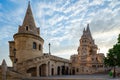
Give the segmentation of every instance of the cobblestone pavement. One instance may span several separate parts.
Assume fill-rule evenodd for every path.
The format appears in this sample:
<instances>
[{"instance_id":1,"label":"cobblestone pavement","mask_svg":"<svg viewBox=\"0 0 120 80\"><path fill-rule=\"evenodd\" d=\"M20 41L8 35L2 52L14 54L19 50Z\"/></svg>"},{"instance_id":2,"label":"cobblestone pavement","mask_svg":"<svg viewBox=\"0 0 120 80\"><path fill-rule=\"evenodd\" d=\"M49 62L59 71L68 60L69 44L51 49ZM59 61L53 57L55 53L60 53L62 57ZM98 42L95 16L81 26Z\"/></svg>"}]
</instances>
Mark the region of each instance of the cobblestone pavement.
<instances>
[{"instance_id":1,"label":"cobblestone pavement","mask_svg":"<svg viewBox=\"0 0 120 80\"><path fill-rule=\"evenodd\" d=\"M113 78L106 74L94 74L90 75L66 75L58 76L44 77L37 77L26 79L22 79L25 80L120 80L120 77Z\"/></svg>"}]
</instances>

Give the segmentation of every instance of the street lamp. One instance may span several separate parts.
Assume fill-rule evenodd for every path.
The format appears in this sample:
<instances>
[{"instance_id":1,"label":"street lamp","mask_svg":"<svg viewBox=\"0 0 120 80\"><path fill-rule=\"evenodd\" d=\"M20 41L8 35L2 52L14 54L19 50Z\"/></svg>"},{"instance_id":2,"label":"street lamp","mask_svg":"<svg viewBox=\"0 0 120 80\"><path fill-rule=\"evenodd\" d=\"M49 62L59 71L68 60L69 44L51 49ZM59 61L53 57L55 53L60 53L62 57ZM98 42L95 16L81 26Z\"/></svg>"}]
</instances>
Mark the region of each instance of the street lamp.
<instances>
[{"instance_id":1,"label":"street lamp","mask_svg":"<svg viewBox=\"0 0 120 80\"><path fill-rule=\"evenodd\" d=\"M48 46L49 44L49 55L51 55L50 48L51 44L49 42Z\"/></svg>"}]
</instances>

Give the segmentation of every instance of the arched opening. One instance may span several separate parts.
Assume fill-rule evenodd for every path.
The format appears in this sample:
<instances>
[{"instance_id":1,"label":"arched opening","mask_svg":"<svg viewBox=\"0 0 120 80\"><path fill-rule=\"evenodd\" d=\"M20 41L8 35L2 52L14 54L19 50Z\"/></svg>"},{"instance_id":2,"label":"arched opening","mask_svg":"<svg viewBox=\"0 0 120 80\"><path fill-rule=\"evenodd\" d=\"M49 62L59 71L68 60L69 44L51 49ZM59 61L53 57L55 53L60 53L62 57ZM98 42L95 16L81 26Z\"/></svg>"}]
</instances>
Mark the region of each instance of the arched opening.
<instances>
[{"instance_id":1,"label":"arched opening","mask_svg":"<svg viewBox=\"0 0 120 80\"><path fill-rule=\"evenodd\" d=\"M26 31L28 31L28 26L26 26Z\"/></svg>"},{"instance_id":2,"label":"arched opening","mask_svg":"<svg viewBox=\"0 0 120 80\"><path fill-rule=\"evenodd\" d=\"M41 76L41 66L39 66L39 76Z\"/></svg>"},{"instance_id":3,"label":"arched opening","mask_svg":"<svg viewBox=\"0 0 120 80\"><path fill-rule=\"evenodd\" d=\"M66 74L67 76L69 74L68 70L69 72L69 68L67 66L66 70Z\"/></svg>"},{"instance_id":4,"label":"arched opening","mask_svg":"<svg viewBox=\"0 0 120 80\"><path fill-rule=\"evenodd\" d=\"M37 45L36 42L33 42L33 49L37 49Z\"/></svg>"},{"instance_id":5,"label":"arched opening","mask_svg":"<svg viewBox=\"0 0 120 80\"><path fill-rule=\"evenodd\" d=\"M39 44L39 50L41 50L41 44Z\"/></svg>"},{"instance_id":6,"label":"arched opening","mask_svg":"<svg viewBox=\"0 0 120 80\"><path fill-rule=\"evenodd\" d=\"M31 73L32 78L33 77L37 76L36 67L31 67L33 68L29 68L27 71L27 73Z\"/></svg>"},{"instance_id":7,"label":"arched opening","mask_svg":"<svg viewBox=\"0 0 120 80\"><path fill-rule=\"evenodd\" d=\"M75 68L72 69L72 74L75 75Z\"/></svg>"},{"instance_id":8,"label":"arched opening","mask_svg":"<svg viewBox=\"0 0 120 80\"><path fill-rule=\"evenodd\" d=\"M62 66L62 75L65 75L65 66Z\"/></svg>"},{"instance_id":9,"label":"arched opening","mask_svg":"<svg viewBox=\"0 0 120 80\"><path fill-rule=\"evenodd\" d=\"M57 69L57 75L60 75L60 66L58 66Z\"/></svg>"},{"instance_id":10,"label":"arched opening","mask_svg":"<svg viewBox=\"0 0 120 80\"><path fill-rule=\"evenodd\" d=\"M54 68L52 68L51 71L51 75L54 75Z\"/></svg>"},{"instance_id":11,"label":"arched opening","mask_svg":"<svg viewBox=\"0 0 120 80\"><path fill-rule=\"evenodd\" d=\"M46 76L47 75L46 72L46 64L41 64L43 65L39 66L39 75L42 76Z\"/></svg>"}]
</instances>

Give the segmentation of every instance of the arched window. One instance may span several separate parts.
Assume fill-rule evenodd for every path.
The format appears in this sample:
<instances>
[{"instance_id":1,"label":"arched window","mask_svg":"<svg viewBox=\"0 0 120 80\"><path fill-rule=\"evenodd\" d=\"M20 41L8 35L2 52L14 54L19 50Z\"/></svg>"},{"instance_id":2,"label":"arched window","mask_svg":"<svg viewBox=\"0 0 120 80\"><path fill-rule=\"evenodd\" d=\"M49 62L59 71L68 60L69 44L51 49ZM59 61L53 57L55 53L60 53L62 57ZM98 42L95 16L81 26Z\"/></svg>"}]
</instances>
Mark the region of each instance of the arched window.
<instances>
[{"instance_id":1,"label":"arched window","mask_svg":"<svg viewBox=\"0 0 120 80\"><path fill-rule=\"evenodd\" d=\"M39 44L39 50L41 50L41 44Z\"/></svg>"},{"instance_id":2,"label":"arched window","mask_svg":"<svg viewBox=\"0 0 120 80\"><path fill-rule=\"evenodd\" d=\"M79 72L79 68L78 69L77 67L76 72Z\"/></svg>"},{"instance_id":3,"label":"arched window","mask_svg":"<svg viewBox=\"0 0 120 80\"><path fill-rule=\"evenodd\" d=\"M33 42L33 49L37 49L37 45L36 42Z\"/></svg>"},{"instance_id":4,"label":"arched window","mask_svg":"<svg viewBox=\"0 0 120 80\"><path fill-rule=\"evenodd\" d=\"M26 31L28 31L28 26L26 26Z\"/></svg>"}]
</instances>

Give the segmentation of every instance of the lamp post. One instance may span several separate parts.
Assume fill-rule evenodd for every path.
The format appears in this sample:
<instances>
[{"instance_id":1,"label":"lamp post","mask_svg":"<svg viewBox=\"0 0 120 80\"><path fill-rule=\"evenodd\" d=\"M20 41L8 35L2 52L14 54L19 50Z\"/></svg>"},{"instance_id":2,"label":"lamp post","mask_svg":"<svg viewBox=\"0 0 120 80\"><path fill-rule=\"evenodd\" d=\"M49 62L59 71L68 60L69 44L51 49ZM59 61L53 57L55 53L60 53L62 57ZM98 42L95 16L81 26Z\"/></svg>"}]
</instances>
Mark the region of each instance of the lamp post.
<instances>
[{"instance_id":1,"label":"lamp post","mask_svg":"<svg viewBox=\"0 0 120 80\"><path fill-rule=\"evenodd\" d=\"M49 55L51 55L50 48L51 44L49 42L48 46L49 44Z\"/></svg>"},{"instance_id":2,"label":"lamp post","mask_svg":"<svg viewBox=\"0 0 120 80\"><path fill-rule=\"evenodd\" d=\"M116 69L115 71L116 66L116 62L117 56L114 56L114 67L113 74L113 78L117 77L116 76Z\"/></svg>"}]
</instances>

